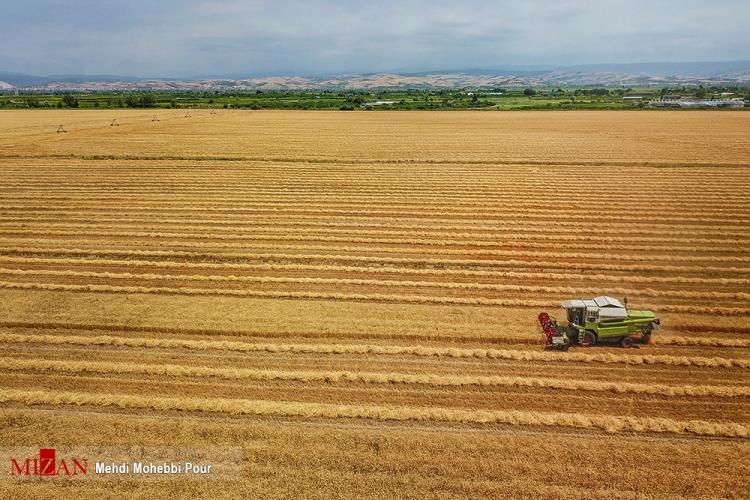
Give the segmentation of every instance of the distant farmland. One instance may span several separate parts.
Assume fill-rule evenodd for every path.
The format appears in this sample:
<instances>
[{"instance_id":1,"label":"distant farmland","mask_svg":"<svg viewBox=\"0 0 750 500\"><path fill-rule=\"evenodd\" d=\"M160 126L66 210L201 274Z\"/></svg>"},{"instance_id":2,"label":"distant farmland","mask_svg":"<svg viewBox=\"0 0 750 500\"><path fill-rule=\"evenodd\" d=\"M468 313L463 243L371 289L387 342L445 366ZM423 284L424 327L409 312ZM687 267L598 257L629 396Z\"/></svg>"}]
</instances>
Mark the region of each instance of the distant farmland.
<instances>
[{"instance_id":1,"label":"distant farmland","mask_svg":"<svg viewBox=\"0 0 750 500\"><path fill-rule=\"evenodd\" d=\"M311 490L323 496L536 496L606 498L745 495L750 487L746 464L750 458L750 151L748 114L707 112L381 113L204 110L156 111L0 111L0 444L4 446L240 446L243 454L243 480L210 483L162 481L142 483L79 480L66 485L68 494L185 494L299 496ZM545 353L536 316L542 309L557 314L561 299L601 295L627 296L630 306L658 311L664 328L641 350L604 347ZM18 497L59 494L59 483L0 479Z\"/></svg>"}]
</instances>

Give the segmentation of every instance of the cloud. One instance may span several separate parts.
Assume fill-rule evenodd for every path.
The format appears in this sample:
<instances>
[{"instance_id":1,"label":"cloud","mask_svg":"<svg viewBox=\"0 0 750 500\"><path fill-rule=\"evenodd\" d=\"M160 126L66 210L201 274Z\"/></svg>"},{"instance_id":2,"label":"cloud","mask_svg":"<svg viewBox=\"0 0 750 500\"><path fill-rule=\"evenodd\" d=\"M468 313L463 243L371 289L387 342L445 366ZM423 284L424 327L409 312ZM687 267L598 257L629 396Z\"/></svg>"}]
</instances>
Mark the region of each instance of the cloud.
<instances>
[{"instance_id":1,"label":"cloud","mask_svg":"<svg viewBox=\"0 0 750 500\"><path fill-rule=\"evenodd\" d=\"M370 0L203 1L195 0L131 0L127 2L81 0L32 2L17 2L4 7L1 36L0 69L40 74L61 73L118 74L152 76L180 76L283 73L308 74L401 70L410 71L463 68L496 68L505 65L563 65L608 62L720 60L749 59L745 20L750 12L747 0L664 0L657 3L645 0L478 1Z\"/></svg>"}]
</instances>

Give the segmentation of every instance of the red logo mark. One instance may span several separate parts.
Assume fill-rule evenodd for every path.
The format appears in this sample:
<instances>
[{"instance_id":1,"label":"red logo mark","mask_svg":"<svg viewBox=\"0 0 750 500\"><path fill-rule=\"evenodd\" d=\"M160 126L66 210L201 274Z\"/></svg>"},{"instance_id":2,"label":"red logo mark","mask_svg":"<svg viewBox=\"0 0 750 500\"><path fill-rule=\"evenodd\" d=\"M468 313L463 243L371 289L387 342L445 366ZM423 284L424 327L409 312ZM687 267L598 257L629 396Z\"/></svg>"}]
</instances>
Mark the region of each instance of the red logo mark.
<instances>
[{"instance_id":1,"label":"red logo mark","mask_svg":"<svg viewBox=\"0 0 750 500\"><path fill-rule=\"evenodd\" d=\"M86 475L88 467L88 459L73 457L57 459L56 449L52 448L40 448L38 457L29 457L20 461L15 458L10 458L11 466L11 476L71 476Z\"/></svg>"}]
</instances>

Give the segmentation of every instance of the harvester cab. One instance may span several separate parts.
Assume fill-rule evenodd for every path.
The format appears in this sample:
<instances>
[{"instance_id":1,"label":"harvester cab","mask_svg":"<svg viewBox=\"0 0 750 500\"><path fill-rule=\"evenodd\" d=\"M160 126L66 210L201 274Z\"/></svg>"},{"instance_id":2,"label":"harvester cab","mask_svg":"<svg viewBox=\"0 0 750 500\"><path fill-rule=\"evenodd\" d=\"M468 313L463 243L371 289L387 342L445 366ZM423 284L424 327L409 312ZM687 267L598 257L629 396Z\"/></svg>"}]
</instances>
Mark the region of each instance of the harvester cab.
<instances>
[{"instance_id":1,"label":"harvester cab","mask_svg":"<svg viewBox=\"0 0 750 500\"><path fill-rule=\"evenodd\" d=\"M540 313L538 318L546 339L545 349L567 351L572 346L578 345L588 347L601 343L614 343L624 347L631 347L635 342L648 343L653 331L659 329L660 321L653 312L644 310L627 310L627 298L622 304L619 300L606 296L602 296L591 299L581 299L565 300L561 304L566 316L566 324L562 324L545 312Z\"/></svg>"}]
</instances>

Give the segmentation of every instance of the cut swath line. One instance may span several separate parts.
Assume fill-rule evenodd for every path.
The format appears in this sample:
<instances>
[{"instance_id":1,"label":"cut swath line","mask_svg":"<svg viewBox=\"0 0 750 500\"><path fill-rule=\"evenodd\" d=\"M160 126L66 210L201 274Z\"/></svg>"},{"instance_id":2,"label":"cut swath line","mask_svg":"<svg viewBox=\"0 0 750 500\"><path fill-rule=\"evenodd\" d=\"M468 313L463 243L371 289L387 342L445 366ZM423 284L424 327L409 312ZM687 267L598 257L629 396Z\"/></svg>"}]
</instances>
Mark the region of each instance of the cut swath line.
<instances>
[{"instance_id":1,"label":"cut swath line","mask_svg":"<svg viewBox=\"0 0 750 500\"><path fill-rule=\"evenodd\" d=\"M381 204L393 207L393 202L397 200L400 206L408 207L421 206L425 204L444 204L448 207L473 207L481 203L491 203L493 207L524 211L536 210L539 204L530 204L522 198L528 199L529 194L515 193L520 198L518 202L509 202L510 195L495 197L491 196L415 195L408 201L404 200L403 194L391 195L384 193L379 196L338 194L334 199L325 195L312 195L306 191L302 191L297 194L286 191L270 192L262 190L246 189L230 190L223 186L213 185L206 188L185 188L180 190L180 195L170 195L169 202L192 202L195 207L196 195L206 196L210 194L212 203L244 203L250 201L270 200L275 203L282 202L308 202L313 203L328 202L328 206L337 203L343 203L364 205ZM102 188L78 189L57 189L54 194L48 194L48 186L30 186L26 183L18 183L16 187L23 188L28 194L24 196L5 196L6 202L35 201L43 200L61 202L73 200L127 201L137 197L147 202L151 196L163 201L164 191L158 188L146 189L142 187L110 189ZM706 214L729 215L735 212L731 209L683 202L667 203L651 201L645 210L659 208L659 212L666 215L684 213L690 215ZM599 204L589 202L565 204L566 210L594 211ZM613 210L622 209L635 210L632 202L620 202L608 200L608 207ZM749 214L745 207L736 207L738 214ZM548 210L540 207L540 214ZM4 188L13 184L3 183Z\"/></svg>"},{"instance_id":2,"label":"cut swath line","mask_svg":"<svg viewBox=\"0 0 750 500\"><path fill-rule=\"evenodd\" d=\"M478 251L457 251L437 249L432 250L379 247L370 247L330 246L329 249L339 251L371 251L375 252L436 254L451 253L465 254L480 253L495 257L519 257L565 259L597 261L640 262L699 262L722 263L750 263L750 256L722 256L658 254L650 255L567 252L548 252L528 250L506 250L490 249ZM65 242L69 244L85 245L91 243L93 236L98 236L128 240L128 244L135 238L143 238L146 242L134 242L139 245L163 245L163 238L186 238L165 233L120 233L114 232L110 234L87 232L88 239L69 238ZM305 249L304 245L290 245L276 244L272 245L239 243L216 243L214 238L197 236L189 238L208 240L203 242L180 241L173 244L178 247L202 249L206 251L221 249L245 249L249 246L278 248L284 250ZM344 238L321 236L296 236L291 233L282 237L285 241L309 241L357 243L410 243L404 240L348 237ZM5 237L4 244L50 244L50 239L15 237L12 241ZM454 259L455 263L472 263L480 265L492 265L493 261L474 259ZM444 246L449 243L441 240L420 240L411 243ZM365 257L347 255L340 258L355 259L370 259ZM67 236L81 236L80 232L71 231ZM394 261L408 261L408 259L388 258ZM55 235L55 231L48 231L46 235ZM436 262L441 259L422 259ZM317 245L308 249L321 249ZM330 258L334 256L323 256Z\"/></svg>"},{"instance_id":3,"label":"cut swath line","mask_svg":"<svg viewBox=\"0 0 750 500\"><path fill-rule=\"evenodd\" d=\"M571 228L585 228L587 234L616 235L625 230L633 234L647 234L660 237L665 236L682 236L695 237L696 229L675 229L675 224L640 224L636 226L625 223L608 223L605 228L593 228L585 223L555 219L541 221L531 221L515 222L511 220L492 220L490 226L498 231L510 231L524 233L538 233L541 229L562 228L556 230L561 231ZM475 218L404 217L400 216L387 217L364 214L344 214L337 216L315 215L298 213L281 215L275 214L262 214L262 220L271 221L281 220L286 221L314 220L357 222L364 220L375 221L384 221L388 224L400 222L426 224L456 224L465 225L477 222ZM114 216L109 213L98 213L93 210L77 211L72 209L56 211L18 207L26 215L67 217L71 215L91 219L92 215L100 219ZM158 209L148 211L148 216L167 215L173 218L192 220L197 216L211 215L210 220L219 223L226 221L237 222L237 216L230 217L224 214L217 214L210 210L195 209L184 215L178 213L160 214ZM715 225L710 227L700 226L702 233L746 239L747 235L740 227L723 228ZM124 209L114 212L115 215L128 214L129 210ZM132 212L143 212L139 208Z\"/></svg>"},{"instance_id":4,"label":"cut swath line","mask_svg":"<svg viewBox=\"0 0 750 500\"><path fill-rule=\"evenodd\" d=\"M478 297L457 297L387 294L373 293L366 294L299 291L270 291L239 289L123 286L90 284L72 284L0 281L0 288L11 289L106 293L147 294L170 295L246 297L274 299L328 300L397 303L479 306L495 306L532 308L543 307L557 307L558 301L542 299L498 299ZM663 312L688 313L727 316L750 316L750 307L700 306L668 304L659 304L658 309ZM654 307L645 302L642 307Z\"/></svg>"},{"instance_id":5,"label":"cut swath line","mask_svg":"<svg viewBox=\"0 0 750 500\"><path fill-rule=\"evenodd\" d=\"M0 263L24 264L105 266L152 267L184 269L206 269L264 271L304 271L361 273L370 274L408 274L434 276L466 276L523 279L541 279L549 281L571 280L604 281L611 283L636 283L665 284L669 283L692 284L733 285L750 285L750 278L713 278L670 276L659 277L636 275L627 275L585 274L557 272L505 271L493 271L450 269L427 269L383 266L379 267L300 264L248 264L226 263L206 263L134 260L67 258L21 257L0 256ZM510 267L523 265L528 267L528 262L508 261ZM544 263L534 263L539 267L549 267Z\"/></svg>"},{"instance_id":6,"label":"cut swath line","mask_svg":"<svg viewBox=\"0 0 750 500\"><path fill-rule=\"evenodd\" d=\"M714 168L735 169L750 167L749 163L713 160L684 162L677 161L605 160L532 160L525 158L481 160L472 160L463 158L447 159L403 158L364 158L356 157L348 158L338 157L334 158L297 155L293 156L187 155L175 155L163 154L159 155L105 154L96 155L84 154L25 154L12 153L0 155L1 159L8 159L75 160L93 161L100 160L134 160L151 161L168 160L205 162L206 161L225 161L288 163L346 165L344 164L358 165L385 164L418 166L449 165L546 166L562 166L583 169L591 167L616 166L635 168L650 168L654 167L684 169L687 174L696 169Z\"/></svg>"},{"instance_id":7,"label":"cut swath line","mask_svg":"<svg viewBox=\"0 0 750 500\"><path fill-rule=\"evenodd\" d=\"M156 210L167 212L189 212L193 211L217 213L257 213L261 214L272 213L304 213L309 212L334 215L349 215L354 214L392 216L410 216L419 217L433 215L444 215L445 210L423 211L406 211L373 209L364 206L360 209L341 210L320 208L308 209L302 204L298 208L281 206L271 207L238 207L234 206L218 207L199 206L167 207L162 204L140 205L131 204L119 206L109 205L105 207L81 204L75 205L17 205L7 204L0 206L0 210L42 210L47 211L56 210L61 211L74 209L79 210L93 210L101 212L145 211L150 213ZM613 217L600 216L593 218L595 222L599 219L605 222L617 222L631 224L641 222L652 224L675 224L704 223L711 224L713 228L732 229L736 230L744 224L744 220L735 218L695 217L682 219L678 217ZM476 209L472 211L465 211L453 210L449 215L463 217L503 218L509 216L508 212ZM552 215L537 215L529 213L520 214L516 213L511 216L516 219L525 219L545 221L551 219ZM720 222L725 225L716 224Z\"/></svg>"},{"instance_id":8,"label":"cut swath line","mask_svg":"<svg viewBox=\"0 0 750 500\"><path fill-rule=\"evenodd\" d=\"M412 258L334 254L301 254L238 252L219 252L205 251L201 252L178 250L107 249L44 247L0 247L0 254L25 256L31 254L99 257L104 256L133 257L155 257L184 258L205 261L196 264L202 265L209 260L220 260L222 265L233 264L233 260L246 261L250 259L267 260L297 260L342 261L410 265L417 269L422 269L426 266L433 266L441 268L428 271L442 271L445 266L463 267L467 266L488 267L522 267L569 268L570 264L558 261L530 261L510 259L496 259L490 260L462 259ZM685 266L681 265L617 264L576 262L576 268L615 271L652 271L698 273L721 273L746 274L750 273L750 267ZM466 270L468 272L478 272L482 273L486 271ZM446 272L463 272L458 269ZM341 246L334 250L344 250ZM371 252L377 250L370 247Z\"/></svg>"},{"instance_id":9,"label":"cut swath line","mask_svg":"<svg viewBox=\"0 0 750 500\"><path fill-rule=\"evenodd\" d=\"M6 239L13 238L34 239L30 236L38 236L46 234L58 236L75 236L83 233L91 237L110 237L167 238L183 240L240 241L274 240L287 241L323 241L353 243L384 243L396 245L420 245L444 247L456 246L467 247L505 247L539 249L546 249L551 246L543 241L560 241L561 235L517 235L413 231L355 230L348 229L277 227L265 225L257 229L222 227L218 228L170 226L170 233L160 232L158 228L138 226L141 230L134 234L130 227L110 224L35 224L33 230L26 226L14 227L0 226L0 235L4 235ZM652 253L658 251L702 253L748 253L744 240L717 240L720 246L712 246L706 243L699 246L690 246L683 242L667 244L642 244L637 237L627 240L615 237L609 243L607 238L573 236L567 240L566 249L607 251L616 250L647 251ZM492 255L501 250L489 248L480 250L463 248L459 250L441 248L437 250L419 248L415 249L407 247L394 247L392 251L412 253L416 251L427 253L448 253L456 255ZM64 227L64 230L42 229L47 227L56 228ZM203 232L207 229L220 232Z\"/></svg>"},{"instance_id":10,"label":"cut swath line","mask_svg":"<svg viewBox=\"0 0 750 500\"><path fill-rule=\"evenodd\" d=\"M427 288L436 288L466 290L484 290L512 292L528 292L549 294L598 295L606 291L619 295L658 298L663 297L693 299L736 300L743 301L750 301L750 294L742 292L697 292L677 290L629 289L610 287L606 289L594 287L555 287L528 285L472 283L363 279L334 278L290 277L215 275L180 275L145 273L122 273L62 270L29 270L0 268L0 275L27 276L45 276L139 280L174 281L201 281L225 283L292 284L340 285L361 286Z\"/></svg>"},{"instance_id":11,"label":"cut swath line","mask_svg":"<svg viewBox=\"0 0 750 500\"><path fill-rule=\"evenodd\" d=\"M487 209L478 204L470 210L465 210L458 206L391 203L386 204L388 209L372 208L371 204L346 202L331 200L327 203L288 201L281 201L264 202L253 199L251 201L235 200L221 203L217 201L199 203L194 201L164 200L160 198L158 205L160 209L175 209L226 210L230 211L237 210L236 206L241 205L241 210L265 210L276 211L299 210L315 212L334 213L364 210L368 212L385 214L398 213L417 215L434 214L449 214L465 216L473 215L506 216L521 219L544 220L555 217L558 212L551 209L539 208L520 210L515 207L507 205L507 209ZM627 218L620 216L607 216L596 213L589 215L593 222L609 221L630 222L673 222L679 219L676 217L664 217L634 214ZM733 218L719 216L709 217L684 214L684 223L699 222L733 223L747 222L747 218L740 214ZM84 209L91 208L91 201L113 205L107 200L88 199L69 202L65 206ZM135 200L131 197L128 204L118 208L133 208L152 207L155 202L147 200ZM22 201L29 202L45 201L43 197L26 198ZM51 209L60 209L63 205L50 205ZM6 198L6 202L17 201ZM419 208L418 212L409 209Z\"/></svg>"},{"instance_id":12,"label":"cut swath line","mask_svg":"<svg viewBox=\"0 0 750 500\"><path fill-rule=\"evenodd\" d=\"M465 387L470 386L493 387L511 387L612 393L621 394L640 394L673 397L702 397L741 398L750 397L750 387L729 387L698 385L671 385L577 380L566 378L557 379L534 377L476 376L340 371L307 371L263 370L236 368L222 368L165 364L145 364L33 359L0 358L0 369L37 372L45 370L70 373L92 372L104 374L131 374L228 379L245 379L261 381L279 381L380 384L406 384L439 387Z\"/></svg>"},{"instance_id":13,"label":"cut swath line","mask_svg":"<svg viewBox=\"0 0 750 500\"><path fill-rule=\"evenodd\" d=\"M116 346L140 348L175 349L185 349L203 351L263 352L273 353L316 354L395 355L403 355L429 357L467 358L558 363L582 363L605 364L686 366L726 369L736 368L743 369L750 368L750 360L729 358L661 355L647 355L600 353L568 353L564 354L534 351L472 348L453 348L410 346L389 346L358 344L300 344L250 343L234 341L217 341L178 339L158 339L110 336L26 335L7 333L0 333L0 342L24 344L72 345L89 346Z\"/></svg>"},{"instance_id":14,"label":"cut swath line","mask_svg":"<svg viewBox=\"0 0 750 500\"><path fill-rule=\"evenodd\" d=\"M165 411L177 410L244 415L261 415L285 417L324 418L334 419L351 418L371 419L383 421L419 421L528 426L561 427L599 430L612 433L623 432L639 432L744 438L750 435L750 427L742 424L660 418L580 414L576 413L474 410L422 407L365 405L349 405L303 402L230 399L182 398L174 397L56 391L0 389L0 402L15 402L27 405L66 405L108 407Z\"/></svg>"},{"instance_id":15,"label":"cut swath line","mask_svg":"<svg viewBox=\"0 0 750 500\"><path fill-rule=\"evenodd\" d=\"M9 289L61 291L79 292L175 295L189 295L244 297L278 299L329 300L421 304L481 306L502 306L535 308L540 307L557 307L557 302L553 300L535 299L496 299L477 297L458 297L382 294L352 294L298 291L267 291L239 289L189 288L155 287L123 286L88 284L69 284L26 282L13 282L1 281L0 288ZM658 306L661 312L671 312L719 315L723 316L750 316L750 308L713 306L700 306L663 304ZM643 307L652 307L648 303Z\"/></svg>"},{"instance_id":16,"label":"cut swath line","mask_svg":"<svg viewBox=\"0 0 750 500\"><path fill-rule=\"evenodd\" d=\"M15 330L21 329L29 330L58 330L99 331L118 333L132 332L137 333L151 333L183 335L236 336L254 338L265 338L270 336L265 329L247 330L200 329L165 327L67 323L40 323L1 321L0 328ZM651 338L650 344L670 346L687 346L733 348L750 348L750 340L731 338L708 337L704 335L697 337L687 337L672 335L665 336L661 335ZM380 333L348 332L344 335L348 340L383 339L406 339L412 341L419 339L437 341L455 341L457 337L449 332L443 333L425 332L423 327L415 329L401 327L397 332ZM461 334L462 341L501 344L540 345L541 339L537 336L513 330L500 332L493 330L489 333L473 335ZM314 338L332 340L336 337L327 331L306 331L285 332L297 338ZM709 331L716 326L705 326Z\"/></svg>"},{"instance_id":17,"label":"cut swath line","mask_svg":"<svg viewBox=\"0 0 750 500\"><path fill-rule=\"evenodd\" d=\"M86 217L78 217L67 214L59 219L53 216L3 216L0 227L15 226L24 223L17 229L28 229L30 224L35 228L46 227L123 229L131 225L167 225L174 230L203 230L239 232L255 231L259 228L285 228L289 229L308 228L334 228L340 230L356 230L358 235L363 233L359 230L365 228L369 230L386 229L413 236L417 230L425 235L446 234L454 235L459 232L474 231L483 236L491 236L502 241L511 237L515 240L556 241L563 236L569 241L616 243L649 243L683 245L718 245L747 244L750 240L744 234L739 238L696 238L693 233L682 231L661 233L657 236L643 236L643 227L628 237L617 236L617 232L595 228L586 231L586 235L571 234L565 229L552 230L548 227L543 234L529 225L519 226L510 223L501 225L458 224L414 224L391 222L362 222L354 220L323 220L313 217L296 218L268 217L258 220L180 218L144 218L98 215L96 220Z\"/></svg>"}]
</instances>

